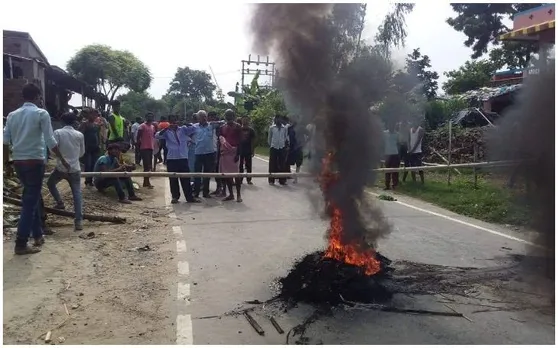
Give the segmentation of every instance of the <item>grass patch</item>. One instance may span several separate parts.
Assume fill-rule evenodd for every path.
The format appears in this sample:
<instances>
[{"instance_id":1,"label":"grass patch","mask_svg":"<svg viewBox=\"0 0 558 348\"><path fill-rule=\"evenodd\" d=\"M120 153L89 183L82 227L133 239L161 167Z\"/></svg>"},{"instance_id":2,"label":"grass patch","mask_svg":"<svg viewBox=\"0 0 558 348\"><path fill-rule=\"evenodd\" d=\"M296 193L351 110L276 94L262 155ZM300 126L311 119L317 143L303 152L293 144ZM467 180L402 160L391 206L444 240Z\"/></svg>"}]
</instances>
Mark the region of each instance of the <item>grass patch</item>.
<instances>
[{"instance_id":1,"label":"grass patch","mask_svg":"<svg viewBox=\"0 0 558 348\"><path fill-rule=\"evenodd\" d=\"M424 186L419 183L407 182L398 187L398 191L409 196L418 198L459 214L467 216L491 223L506 224L518 226L527 226L530 221L530 215L528 207L522 200L523 192L504 188L499 181L495 181L486 176L479 176L477 188L473 184L474 180L472 175L462 173L462 175L452 175L451 185L447 185L447 173L426 173Z\"/></svg>"},{"instance_id":2,"label":"grass patch","mask_svg":"<svg viewBox=\"0 0 558 348\"><path fill-rule=\"evenodd\" d=\"M269 157L269 148L267 147L263 147L259 146L255 148L255 154L264 157Z\"/></svg>"}]
</instances>

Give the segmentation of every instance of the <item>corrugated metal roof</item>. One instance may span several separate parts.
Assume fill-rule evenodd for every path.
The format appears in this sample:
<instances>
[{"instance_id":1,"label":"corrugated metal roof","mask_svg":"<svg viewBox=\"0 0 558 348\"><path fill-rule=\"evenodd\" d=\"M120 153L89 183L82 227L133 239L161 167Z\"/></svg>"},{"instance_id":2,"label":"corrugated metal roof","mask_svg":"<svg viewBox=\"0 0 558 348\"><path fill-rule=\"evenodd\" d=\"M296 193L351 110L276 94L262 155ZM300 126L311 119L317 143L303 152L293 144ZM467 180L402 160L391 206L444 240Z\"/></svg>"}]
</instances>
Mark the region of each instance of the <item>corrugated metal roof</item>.
<instances>
[{"instance_id":1,"label":"corrugated metal roof","mask_svg":"<svg viewBox=\"0 0 558 348\"><path fill-rule=\"evenodd\" d=\"M486 101L497 97L517 91L521 88L522 84L516 84L512 85L505 86L487 87L483 87L479 89L475 90L468 91L462 94L455 96L456 98L461 99L474 99L472 98L478 99L482 101Z\"/></svg>"}]
</instances>

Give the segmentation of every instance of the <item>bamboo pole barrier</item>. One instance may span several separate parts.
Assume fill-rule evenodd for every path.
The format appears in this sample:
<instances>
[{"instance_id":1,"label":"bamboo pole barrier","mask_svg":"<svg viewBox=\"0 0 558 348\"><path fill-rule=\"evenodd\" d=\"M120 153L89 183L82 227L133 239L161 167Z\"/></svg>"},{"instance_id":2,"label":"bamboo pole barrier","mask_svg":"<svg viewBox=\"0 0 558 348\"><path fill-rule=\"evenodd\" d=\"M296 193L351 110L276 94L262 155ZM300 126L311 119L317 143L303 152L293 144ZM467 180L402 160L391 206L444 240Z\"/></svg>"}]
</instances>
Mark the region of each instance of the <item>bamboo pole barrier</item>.
<instances>
[{"instance_id":1,"label":"bamboo pole barrier","mask_svg":"<svg viewBox=\"0 0 558 348\"><path fill-rule=\"evenodd\" d=\"M187 173L165 172L81 172L79 176L84 177L118 178L127 177L147 177L180 178L184 177L193 178L268 178L313 177L314 175L302 172L300 173ZM382 173L390 173L408 171L416 171L421 170L425 171L446 170L449 168L472 168L513 166L518 163L514 161L497 161L495 162L463 163L459 164L445 165L440 167L436 166L407 167L393 168L377 168L372 171ZM46 172L45 177L51 174Z\"/></svg>"}]
</instances>

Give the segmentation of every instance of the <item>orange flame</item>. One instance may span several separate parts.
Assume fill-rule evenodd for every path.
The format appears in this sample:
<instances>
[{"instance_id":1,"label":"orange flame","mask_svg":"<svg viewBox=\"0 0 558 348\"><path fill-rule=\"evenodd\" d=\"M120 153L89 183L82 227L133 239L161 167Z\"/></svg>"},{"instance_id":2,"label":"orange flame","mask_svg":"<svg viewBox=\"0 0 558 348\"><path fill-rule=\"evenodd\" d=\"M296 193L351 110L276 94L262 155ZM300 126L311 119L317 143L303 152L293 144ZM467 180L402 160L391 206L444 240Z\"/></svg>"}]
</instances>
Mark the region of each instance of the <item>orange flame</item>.
<instances>
[{"instance_id":1,"label":"orange flame","mask_svg":"<svg viewBox=\"0 0 558 348\"><path fill-rule=\"evenodd\" d=\"M380 263L375 257L375 252L372 250L364 250L357 244L343 244L342 240L343 230L343 218L341 210L332 203L328 201L326 204L326 208L330 214L331 218L330 225L328 229L329 241L328 247L325 253L324 257L335 259L343 262L347 264L358 266L363 268L365 274L369 276L380 272ZM331 171L331 162L333 157L333 153L329 153L323 160L323 166L321 175L320 175L322 190L325 191L338 180L338 175Z\"/></svg>"}]
</instances>

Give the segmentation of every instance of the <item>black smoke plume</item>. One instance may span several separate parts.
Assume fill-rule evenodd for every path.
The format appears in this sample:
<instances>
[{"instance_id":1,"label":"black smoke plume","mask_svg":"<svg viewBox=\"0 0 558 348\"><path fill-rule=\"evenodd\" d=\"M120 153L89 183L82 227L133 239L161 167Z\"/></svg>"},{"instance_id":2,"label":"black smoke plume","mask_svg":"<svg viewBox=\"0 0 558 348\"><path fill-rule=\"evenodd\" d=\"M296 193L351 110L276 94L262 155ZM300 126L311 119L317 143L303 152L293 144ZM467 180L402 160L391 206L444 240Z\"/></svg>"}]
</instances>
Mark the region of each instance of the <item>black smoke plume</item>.
<instances>
[{"instance_id":1,"label":"black smoke plume","mask_svg":"<svg viewBox=\"0 0 558 348\"><path fill-rule=\"evenodd\" d=\"M270 54L276 61L280 77L279 87L284 93L288 109L301 117L300 124L313 123L316 127L317 138L315 159L309 168L317 177L322 167L321 160L328 152L333 154L332 169L340 174L336 184L322 194L343 212L344 224L343 242L374 247L378 239L388 233L390 229L381 211L366 197L365 188L376 180L372 169L379 167L383 135L381 122L369 112L371 105L382 100L388 88L387 76L391 70L387 60L378 53L368 50L338 71L333 63L335 48L334 37L340 34L340 30L328 18L334 4L257 4L252 17L252 31L254 35L254 49L261 54ZM338 5L334 6L351 6L351 4Z\"/></svg>"},{"instance_id":2,"label":"black smoke plume","mask_svg":"<svg viewBox=\"0 0 558 348\"><path fill-rule=\"evenodd\" d=\"M532 255L542 256L546 258L545 270L548 276L554 277L555 257L555 105L555 70L554 61L548 64L539 60L537 74L527 76L515 102L510 109L502 115L502 121L490 135L489 148L493 160L504 159L518 161L517 165L506 169L504 173L518 184L525 184L526 190L526 202L531 209L532 227L538 234L533 240Z\"/></svg>"}]
</instances>

